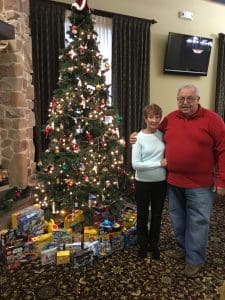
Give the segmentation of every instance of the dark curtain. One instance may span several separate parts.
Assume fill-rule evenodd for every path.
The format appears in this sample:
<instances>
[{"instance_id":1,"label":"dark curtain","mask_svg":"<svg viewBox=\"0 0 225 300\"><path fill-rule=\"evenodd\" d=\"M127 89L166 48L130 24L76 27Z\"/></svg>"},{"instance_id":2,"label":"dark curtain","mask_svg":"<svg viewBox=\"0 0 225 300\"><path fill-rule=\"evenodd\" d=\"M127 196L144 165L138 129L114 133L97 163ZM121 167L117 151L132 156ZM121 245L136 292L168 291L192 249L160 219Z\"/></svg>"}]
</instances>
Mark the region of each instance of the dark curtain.
<instances>
[{"instance_id":1,"label":"dark curtain","mask_svg":"<svg viewBox=\"0 0 225 300\"><path fill-rule=\"evenodd\" d=\"M217 71L216 90L215 111L222 117L225 122L225 34L221 33L220 32L219 37L218 54L217 67Z\"/></svg>"},{"instance_id":2,"label":"dark curtain","mask_svg":"<svg viewBox=\"0 0 225 300\"><path fill-rule=\"evenodd\" d=\"M121 126L121 135L125 138L126 146L124 156L125 163L129 168L131 165L131 147L129 143L129 136L131 132L139 130L143 123L143 116L142 112L143 108L149 101L149 75L150 71L149 67L150 61L150 29L151 21L141 19L133 17L129 17L121 15L114 15L113 20L112 55L112 91L113 103L117 108L120 115L123 118Z\"/></svg>"},{"instance_id":3,"label":"dark curtain","mask_svg":"<svg viewBox=\"0 0 225 300\"><path fill-rule=\"evenodd\" d=\"M48 107L54 91L57 86L58 76L58 62L59 50L64 47L64 27L66 6L62 4L46 0L30 0L30 25L32 40L33 70L33 81L35 94L34 109L36 121L36 125L34 128L34 142L36 151L35 160L38 160L41 152L47 148L47 141L44 135L43 130L48 119Z\"/></svg>"}]
</instances>

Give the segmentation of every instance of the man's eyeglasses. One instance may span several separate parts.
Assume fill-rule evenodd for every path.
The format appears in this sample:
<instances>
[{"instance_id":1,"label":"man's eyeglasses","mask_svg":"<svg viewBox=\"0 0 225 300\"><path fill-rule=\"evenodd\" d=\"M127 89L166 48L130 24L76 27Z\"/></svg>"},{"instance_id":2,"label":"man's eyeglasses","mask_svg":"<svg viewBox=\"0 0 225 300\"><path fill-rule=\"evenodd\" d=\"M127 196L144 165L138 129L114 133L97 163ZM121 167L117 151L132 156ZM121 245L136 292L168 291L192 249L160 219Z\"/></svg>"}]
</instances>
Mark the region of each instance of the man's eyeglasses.
<instances>
[{"instance_id":1,"label":"man's eyeglasses","mask_svg":"<svg viewBox=\"0 0 225 300\"><path fill-rule=\"evenodd\" d=\"M185 100L190 103L196 100L197 99L199 98L191 96L183 97L182 96L177 98L178 102L185 102Z\"/></svg>"}]
</instances>

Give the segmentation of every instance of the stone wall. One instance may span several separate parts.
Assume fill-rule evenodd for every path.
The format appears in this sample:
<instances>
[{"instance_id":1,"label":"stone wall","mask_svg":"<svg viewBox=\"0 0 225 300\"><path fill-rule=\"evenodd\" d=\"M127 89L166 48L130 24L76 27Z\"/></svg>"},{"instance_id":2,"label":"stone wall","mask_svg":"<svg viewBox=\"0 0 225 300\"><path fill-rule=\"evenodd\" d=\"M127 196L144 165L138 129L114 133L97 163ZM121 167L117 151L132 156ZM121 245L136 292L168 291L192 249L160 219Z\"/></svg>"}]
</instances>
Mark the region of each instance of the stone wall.
<instances>
[{"instance_id":1,"label":"stone wall","mask_svg":"<svg viewBox=\"0 0 225 300\"><path fill-rule=\"evenodd\" d=\"M31 41L29 23L29 0L0 0L0 19L14 26L15 28L15 40L9 40L6 48L0 51L0 164L3 168L8 170L9 178L9 185L12 187L25 188L30 185L35 168L34 157L33 130L35 123L33 108L34 92L32 82L32 56Z\"/></svg>"}]
</instances>

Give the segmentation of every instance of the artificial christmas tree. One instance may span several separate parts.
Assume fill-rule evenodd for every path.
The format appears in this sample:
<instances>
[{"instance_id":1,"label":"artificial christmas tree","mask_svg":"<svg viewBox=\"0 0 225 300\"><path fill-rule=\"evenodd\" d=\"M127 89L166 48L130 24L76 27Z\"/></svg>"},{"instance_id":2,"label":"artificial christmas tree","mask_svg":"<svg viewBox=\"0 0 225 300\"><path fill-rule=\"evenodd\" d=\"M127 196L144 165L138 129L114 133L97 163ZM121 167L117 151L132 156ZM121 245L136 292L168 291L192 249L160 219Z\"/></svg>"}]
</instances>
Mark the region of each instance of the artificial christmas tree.
<instances>
[{"instance_id":1,"label":"artificial christmas tree","mask_svg":"<svg viewBox=\"0 0 225 300\"><path fill-rule=\"evenodd\" d=\"M86 220L92 221L93 207L104 210L112 215L119 215L121 207L132 190L132 180L123 165L124 140L120 138L119 129L122 119L109 104L109 87L105 82L105 73L110 69L107 60L103 58L98 48L97 34L94 29L92 14L85 1L79 1L72 4L71 24L69 33L71 41L62 52L59 58L60 63L58 87L50 104L48 124L45 129L45 134L49 141L48 149L43 153L42 158L38 164L38 182L35 193L36 201L40 203L42 207L51 208L52 213L62 212L67 214L75 209L82 209Z\"/></svg>"}]
</instances>

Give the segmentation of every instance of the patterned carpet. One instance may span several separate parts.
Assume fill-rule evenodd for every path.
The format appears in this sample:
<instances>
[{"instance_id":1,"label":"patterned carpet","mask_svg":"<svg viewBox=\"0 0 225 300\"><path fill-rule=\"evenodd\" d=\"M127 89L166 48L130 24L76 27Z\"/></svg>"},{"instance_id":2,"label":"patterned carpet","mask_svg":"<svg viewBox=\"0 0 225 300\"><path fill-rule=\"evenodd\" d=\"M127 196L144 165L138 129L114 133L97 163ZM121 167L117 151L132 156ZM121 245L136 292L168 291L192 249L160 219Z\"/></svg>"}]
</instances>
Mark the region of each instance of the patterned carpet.
<instances>
[{"instance_id":1,"label":"patterned carpet","mask_svg":"<svg viewBox=\"0 0 225 300\"><path fill-rule=\"evenodd\" d=\"M72 269L70 265L58 266L48 266L42 267L39 260L24 264L23 266L13 271L7 271L2 266L0 270L0 299L5 299L10 300L19 299L23 300L30 299L53 299L55 300L74 299L86 300L91 299L111 299L126 300L130 299L175 300L181 299L190 300L198 300L202 299L209 300L219 300L219 295L218 288L222 285L225 278L225 225L224 221L225 209L225 205L224 200L216 200L214 207L211 223L207 257L207 261L205 266L196 278L188 279L182 275L182 271L184 266L184 262L180 261L179 262L165 256L163 251L175 247L174 239L172 234L167 212L167 203L165 206L163 217L162 236L160 245L162 252L161 261L155 261L150 257L142 261L137 258L137 248L121 251L103 259L95 260L93 266L85 267L78 270Z\"/></svg>"}]
</instances>

